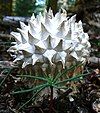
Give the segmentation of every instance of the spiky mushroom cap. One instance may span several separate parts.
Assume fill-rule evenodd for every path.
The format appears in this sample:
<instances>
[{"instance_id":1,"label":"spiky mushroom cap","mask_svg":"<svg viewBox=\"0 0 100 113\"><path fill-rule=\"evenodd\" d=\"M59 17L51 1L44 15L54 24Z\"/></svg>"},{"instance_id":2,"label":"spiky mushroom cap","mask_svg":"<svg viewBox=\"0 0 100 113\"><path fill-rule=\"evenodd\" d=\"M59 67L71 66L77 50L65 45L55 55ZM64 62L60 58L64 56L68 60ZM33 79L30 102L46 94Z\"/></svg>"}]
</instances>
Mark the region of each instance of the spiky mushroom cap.
<instances>
[{"instance_id":1,"label":"spiky mushroom cap","mask_svg":"<svg viewBox=\"0 0 100 113\"><path fill-rule=\"evenodd\" d=\"M76 15L72 16L70 19L68 18L65 10L63 10L63 12L60 11L54 15L53 14L51 8L47 13L46 9L43 15L41 13L35 17L34 14L33 12L33 14L27 25L26 25L22 22L20 22L21 30L20 28L16 29L19 31L17 32L11 32L11 33L14 37L16 41L16 43L14 46L10 47L8 51L10 52L12 51L16 53L16 58L14 61L14 62L22 60L23 62L22 68L26 67L25 66L30 64L35 65L37 62L42 64L43 65L49 62L50 65L55 64L58 62L61 62L63 66L63 69L66 65L66 62L78 62L76 61L82 62L86 62L87 59L89 55L89 52L90 44L88 40L89 38L87 33L84 33L81 21L77 22L76 21Z\"/></svg>"}]
</instances>

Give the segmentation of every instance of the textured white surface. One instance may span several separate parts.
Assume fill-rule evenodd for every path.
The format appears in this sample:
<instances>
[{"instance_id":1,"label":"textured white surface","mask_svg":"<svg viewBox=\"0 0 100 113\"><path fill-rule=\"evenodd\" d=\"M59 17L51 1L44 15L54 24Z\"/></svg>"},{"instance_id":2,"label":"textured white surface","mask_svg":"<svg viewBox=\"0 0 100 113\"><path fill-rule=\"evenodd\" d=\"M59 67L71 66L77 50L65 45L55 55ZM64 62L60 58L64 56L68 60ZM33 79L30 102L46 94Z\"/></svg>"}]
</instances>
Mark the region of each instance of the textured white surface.
<instances>
[{"instance_id":1,"label":"textured white surface","mask_svg":"<svg viewBox=\"0 0 100 113\"><path fill-rule=\"evenodd\" d=\"M12 51L17 53L15 61L23 60L23 66L22 64L23 69L26 65L30 64L34 65L38 62L44 64L49 62L51 64L55 64L60 61L61 63L62 61L63 69L66 65L66 62L74 62L81 61L86 62L87 59L89 55L89 52L90 44L88 40L89 38L87 33L84 33L82 25L82 23L80 20L77 24L76 21L76 15L72 16L69 20L68 18L65 10L64 9L62 14L60 11L54 16L51 9L47 12L46 9L43 16L40 14L35 17L34 14L32 16L27 25L21 22L20 23L21 28L19 29L18 27L18 31L20 32L13 32L11 33L14 37L16 41L16 45L11 47L8 51Z\"/></svg>"}]
</instances>

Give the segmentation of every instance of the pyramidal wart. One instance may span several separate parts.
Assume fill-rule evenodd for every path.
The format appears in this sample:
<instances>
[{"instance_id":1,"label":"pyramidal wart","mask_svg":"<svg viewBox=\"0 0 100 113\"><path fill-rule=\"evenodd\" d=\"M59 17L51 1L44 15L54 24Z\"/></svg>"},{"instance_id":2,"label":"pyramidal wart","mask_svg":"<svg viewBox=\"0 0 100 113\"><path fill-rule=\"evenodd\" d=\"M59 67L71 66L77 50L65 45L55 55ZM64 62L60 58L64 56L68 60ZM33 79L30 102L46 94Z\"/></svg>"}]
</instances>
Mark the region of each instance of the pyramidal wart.
<instances>
[{"instance_id":1,"label":"pyramidal wart","mask_svg":"<svg viewBox=\"0 0 100 113\"><path fill-rule=\"evenodd\" d=\"M41 68L45 69L47 65L57 65L58 61L59 62L61 63L63 68L66 68L64 67L68 66L68 61L69 63L81 62L85 63L87 60L89 56L89 47L90 49L89 37L87 33L84 33L81 21L77 22L76 21L76 15L75 15L70 18L67 17L67 14L65 10L63 10L63 12L60 11L54 15L53 14L51 8L47 13L46 9L43 15L41 13L35 17L34 14L32 15L30 21L29 19L28 25L26 25L22 22L20 22L20 27L22 28L17 28L18 32L11 32L11 35L13 35L15 39L16 42L14 46L12 46L7 50L10 52L14 52L16 55L14 62L21 61L23 61L22 68L30 64L35 65L41 64Z\"/></svg>"}]
</instances>

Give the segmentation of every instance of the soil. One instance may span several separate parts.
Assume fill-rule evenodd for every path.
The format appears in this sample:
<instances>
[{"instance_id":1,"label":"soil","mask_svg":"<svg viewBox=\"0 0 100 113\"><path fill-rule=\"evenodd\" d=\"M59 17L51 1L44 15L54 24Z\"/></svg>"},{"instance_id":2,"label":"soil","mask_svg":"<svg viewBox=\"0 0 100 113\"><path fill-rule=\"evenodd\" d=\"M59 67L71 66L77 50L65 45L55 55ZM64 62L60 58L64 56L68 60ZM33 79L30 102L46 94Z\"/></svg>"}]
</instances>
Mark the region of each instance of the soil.
<instances>
[{"instance_id":1,"label":"soil","mask_svg":"<svg viewBox=\"0 0 100 113\"><path fill-rule=\"evenodd\" d=\"M73 91L73 89L69 88L68 90L64 91L65 92L59 90L58 92L58 96L57 97L53 99L53 105L51 111L50 108L50 102L49 95L43 97L43 100L42 100L38 102L34 105L32 104L33 102L31 101L19 111L18 110L19 107L24 103L31 98L32 94L33 93L25 93L21 94L13 95L11 93L14 89L16 90L23 89L27 89L28 87L26 84L26 82L20 81L16 83L14 79L14 74L15 73L9 73L13 75L13 76L8 75L4 76L2 80L4 80L4 81L0 87L1 92L0 93L0 113L49 113L47 112L56 113L100 113L100 75L93 71L91 74L86 77L85 77L83 81L78 81L77 84L77 91ZM5 77L5 81L4 79Z\"/></svg>"}]
</instances>

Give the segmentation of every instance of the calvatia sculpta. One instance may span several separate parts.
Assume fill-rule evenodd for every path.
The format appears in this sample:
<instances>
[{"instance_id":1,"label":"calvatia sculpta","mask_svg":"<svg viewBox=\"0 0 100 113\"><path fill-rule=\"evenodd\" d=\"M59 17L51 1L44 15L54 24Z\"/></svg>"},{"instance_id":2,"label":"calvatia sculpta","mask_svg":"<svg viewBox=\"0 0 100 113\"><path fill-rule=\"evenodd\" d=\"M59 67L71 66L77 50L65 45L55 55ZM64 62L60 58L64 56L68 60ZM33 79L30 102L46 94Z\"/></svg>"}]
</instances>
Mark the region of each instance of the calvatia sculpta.
<instances>
[{"instance_id":1,"label":"calvatia sculpta","mask_svg":"<svg viewBox=\"0 0 100 113\"><path fill-rule=\"evenodd\" d=\"M84 33L81 21L77 22L76 21L76 15L75 15L70 18L68 18L65 10L61 11L63 12L60 11L54 15L53 14L51 9L49 9L48 13L45 9L43 16L41 13L35 17L34 14L33 12L33 14L27 25L26 25L22 22L20 22L21 30L20 28L16 29L19 31L17 32L11 32L11 35L13 35L16 41L16 43L15 45L10 47L8 51L16 53L16 58L14 61L14 62L19 61L23 61L22 68L30 64L34 65L38 63L41 63L41 67L43 66L44 68L44 64L47 64L52 65L58 63L56 62L61 62L64 69L67 65L67 62L86 62L88 57L89 57L89 47L90 49L89 37L87 33Z\"/></svg>"}]
</instances>

